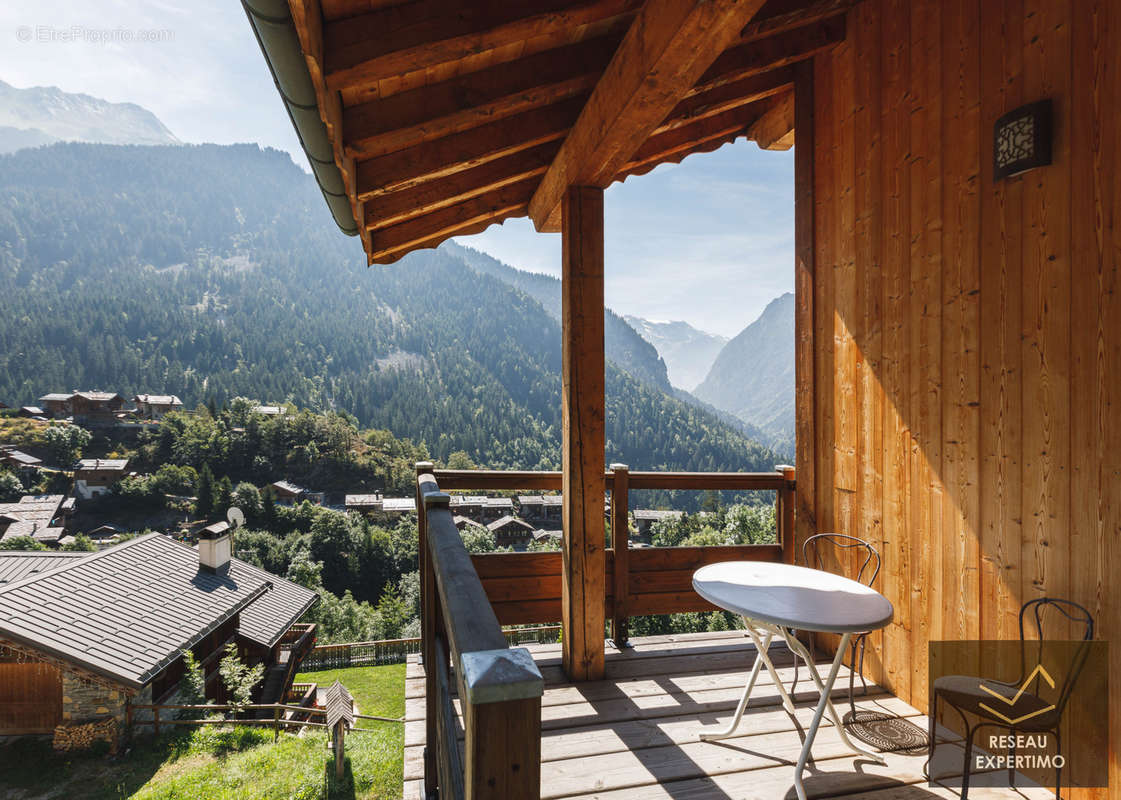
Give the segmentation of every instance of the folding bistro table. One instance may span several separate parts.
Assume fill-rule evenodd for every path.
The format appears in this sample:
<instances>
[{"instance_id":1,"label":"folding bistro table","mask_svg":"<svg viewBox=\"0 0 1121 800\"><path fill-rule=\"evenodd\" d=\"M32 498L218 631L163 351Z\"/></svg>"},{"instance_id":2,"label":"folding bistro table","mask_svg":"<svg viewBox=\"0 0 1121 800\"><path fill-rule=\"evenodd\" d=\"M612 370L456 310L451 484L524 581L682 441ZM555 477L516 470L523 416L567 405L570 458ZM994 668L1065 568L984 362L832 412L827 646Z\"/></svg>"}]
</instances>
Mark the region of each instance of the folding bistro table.
<instances>
[{"instance_id":1,"label":"folding bistro table","mask_svg":"<svg viewBox=\"0 0 1121 800\"><path fill-rule=\"evenodd\" d=\"M799 800L806 800L802 774L823 716L827 709L844 744L855 753L884 764L884 757L853 744L829 698L852 634L882 628L891 622L894 610L889 600L873 589L850 579L820 570L786 564L745 561L732 561L708 565L696 571L693 578L693 587L700 596L717 606L743 616L748 632L757 649L757 655L746 687L731 724L723 731L701 733L702 740L714 740L731 736L741 720L754 685L763 666L767 667L788 711L793 712L793 704L768 655L769 645L775 636L781 636L795 655L803 659L820 693L820 697L795 769L794 783ZM824 682L806 648L794 635L795 630L835 633L842 636L829 672Z\"/></svg>"}]
</instances>

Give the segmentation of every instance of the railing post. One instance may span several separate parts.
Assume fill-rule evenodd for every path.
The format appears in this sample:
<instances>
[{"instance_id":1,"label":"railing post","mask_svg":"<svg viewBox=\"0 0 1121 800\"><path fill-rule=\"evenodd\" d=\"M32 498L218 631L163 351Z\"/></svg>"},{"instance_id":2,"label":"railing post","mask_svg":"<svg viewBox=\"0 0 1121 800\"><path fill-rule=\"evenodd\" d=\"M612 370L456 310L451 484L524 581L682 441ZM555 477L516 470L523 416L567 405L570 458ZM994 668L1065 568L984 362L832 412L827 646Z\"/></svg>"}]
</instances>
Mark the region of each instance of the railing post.
<instances>
[{"instance_id":1,"label":"railing post","mask_svg":"<svg viewBox=\"0 0 1121 800\"><path fill-rule=\"evenodd\" d=\"M611 527L614 556L613 595L613 613L611 623L612 640L617 648L625 647L628 639L629 545L629 468L627 464L613 463L610 467L613 474L611 498Z\"/></svg>"},{"instance_id":2,"label":"railing post","mask_svg":"<svg viewBox=\"0 0 1121 800\"><path fill-rule=\"evenodd\" d=\"M464 719L466 800L480 800L492 798L516 798L520 800L537 800L540 796L541 731L541 703L544 686L541 674L527 648L514 648L463 653L461 657Z\"/></svg>"},{"instance_id":3,"label":"railing post","mask_svg":"<svg viewBox=\"0 0 1121 800\"><path fill-rule=\"evenodd\" d=\"M437 666L434 649L437 617L436 587L427 542L427 514L419 482L419 476L432 472L434 465L430 462L417 462L415 482L418 535L418 565L420 578L422 631L421 656L425 670L426 698L426 743L423 755L424 761L424 792L426 798L435 796L437 787L437 775L435 759L435 748L438 719L436 673Z\"/></svg>"},{"instance_id":4,"label":"railing post","mask_svg":"<svg viewBox=\"0 0 1121 800\"><path fill-rule=\"evenodd\" d=\"M782 474L785 482L784 487L776 493L776 525L783 550L783 562L793 565L796 561L795 510L795 467L788 465L778 465L774 468Z\"/></svg>"}]
</instances>

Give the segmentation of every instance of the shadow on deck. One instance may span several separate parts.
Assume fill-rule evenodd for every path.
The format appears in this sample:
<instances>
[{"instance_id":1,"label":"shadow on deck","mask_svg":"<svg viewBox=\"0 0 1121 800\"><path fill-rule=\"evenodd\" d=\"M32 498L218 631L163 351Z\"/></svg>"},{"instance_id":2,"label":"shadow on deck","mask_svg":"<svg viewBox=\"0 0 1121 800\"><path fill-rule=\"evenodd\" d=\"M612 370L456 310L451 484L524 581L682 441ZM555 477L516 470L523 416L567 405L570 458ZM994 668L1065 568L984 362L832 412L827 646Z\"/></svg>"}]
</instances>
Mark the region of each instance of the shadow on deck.
<instances>
[{"instance_id":1,"label":"shadow on deck","mask_svg":"<svg viewBox=\"0 0 1121 800\"><path fill-rule=\"evenodd\" d=\"M793 771L817 698L804 668L795 694L796 714L788 715L764 670L736 736L715 742L700 742L698 732L730 722L752 663L755 649L741 631L636 638L626 650L607 649L607 680L579 684L567 683L561 670L560 645L534 645L529 647L547 683L542 705L542 798L621 800L729 800L794 798ZM870 684L867 696L857 698L857 723L849 729L852 734L886 753L887 767L849 754L830 722L822 723L803 782L810 797L845 797L854 800L913 800L958 797L957 791L928 787L923 772L927 719L904 702ZM410 657L406 680L406 716L404 770L406 800L422 799L424 728L424 670L415 657ZM970 798L1053 797L1049 793L975 788ZM793 659L783 646L773 646L770 653L788 688L793 675ZM839 714L847 713L847 675L843 670L834 697ZM876 746L892 742L891 749Z\"/></svg>"}]
</instances>

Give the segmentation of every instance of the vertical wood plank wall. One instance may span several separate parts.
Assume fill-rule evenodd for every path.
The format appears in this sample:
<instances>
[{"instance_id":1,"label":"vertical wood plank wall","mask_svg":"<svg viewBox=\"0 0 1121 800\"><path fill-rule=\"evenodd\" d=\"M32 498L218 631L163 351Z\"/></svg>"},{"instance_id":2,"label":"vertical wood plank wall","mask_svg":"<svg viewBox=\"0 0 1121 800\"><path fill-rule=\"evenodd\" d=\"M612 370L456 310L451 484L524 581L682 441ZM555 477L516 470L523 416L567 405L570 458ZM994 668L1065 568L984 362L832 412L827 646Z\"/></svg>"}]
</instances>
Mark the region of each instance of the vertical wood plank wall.
<instances>
[{"instance_id":1,"label":"vertical wood plank wall","mask_svg":"<svg viewBox=\"0 0 1121 800\"><path fill-rule=\"evenodd\" d=\"M1098 637L1111 641L1112 751L1121 750L1121 476L1121 110L1121 3L1112 0L867 0L850 11L848 40L813 66L813 288L801 321L812 328L813 348L799 347L800 369L814 374L812 396L800 399L815 446L799 448L799 476L813 474L811 525L799 525L799 533L838 530L878 541L885 561L880 585L896 606L896 622L870 645L869 672L917 707L926 707L928 640L1016 637L1019 605L1044 595L1070 598L1088 607L1098 622ZM1045 97L1054 101L1054 165L993 183L992 125L1004 112ZM1113 763L1113 797L1121 797L1121 769Z\"/></svg>"}]
</instances>

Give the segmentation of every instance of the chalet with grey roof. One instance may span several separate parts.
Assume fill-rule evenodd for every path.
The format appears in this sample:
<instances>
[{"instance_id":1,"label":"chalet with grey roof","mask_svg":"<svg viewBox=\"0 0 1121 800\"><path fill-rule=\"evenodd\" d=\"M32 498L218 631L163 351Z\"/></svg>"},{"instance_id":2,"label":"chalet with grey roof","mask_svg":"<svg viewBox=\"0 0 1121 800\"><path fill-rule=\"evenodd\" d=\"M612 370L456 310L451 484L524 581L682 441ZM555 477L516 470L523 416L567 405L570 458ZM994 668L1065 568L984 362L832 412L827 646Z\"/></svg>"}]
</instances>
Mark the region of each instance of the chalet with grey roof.
<instances>
[{"instance_id":1,"label":"chalet with grey roof","mask_svg":"<svg viewBox=\"0 0 1121 800\"><path fill-rule=\"evenodd\" d=\"M190 649L204 668L207 697L221 701L224 696L217 672L217 661L228 643L236 643L244 661L267 664L268 672L288 679L314 639L314 626L294 627L296 621L319 599L315 593L230 556L231 538L226 530L194 549L160 534L149 534L94 554L57 554L0 552L0 665L6 673L25 672L34 679L28 683L15 674L0 686L0 706L10 703L14 713L0 716L0 734L51 732L56 726L110 716L116 720L121 734L129 705L166 701L176 693L183 670L182 651ZM20 684L40 687L32 696L8 697ZM300 649L292 648L293 639L302 640Z\"/></svg>"},{"instance_id":2,"label":"chalet with grey roof","mask_svg":"<svg viewBox=\"0 0 1121 800\"><path fill-rule=\"evenodd\" d=\"M173 411L182 410L183 404L181 400L174 395L136 394L133 399L139 415L149 419L160 419L165 415Z\"/></svg>"},{"instance_id":3,"label":"chalet with grey roof","mask_svg":"<svg viewBox=\"0 0 1121 800\"><path fill-rule=\"evenodd\" d=\"M65 533L65 518L73 509L73 505L66 502L67 498L62 495L28 495L13 503L0 503L0 541L26 536L48 546L57 545Z\"/></svg>"},{"instance_id":4,"label":"chalet with grey roof","mask_svg":"<svg viewBox=\"0 0 1121 800\"><path fill-rule=\"evenodd\" d=\"M517 549L524 549L531 539L534 531L533 526L523 520L509 515L500 518L490 523L486 526L489 531L495 535L496 543L499 547L511 547Z\"/></svg>"},{"instance_id":5,"label":"chalet with grey roof","mask_svg":"<svg viewBox=\"0 0 1121 800\"><path fill-rule=\"evenodd\" d=\"M74 493L83 499L90 499L97 495L108 493L117 482L127 475L128 459L110 459L89 458L79 460L75 466L74 477Z\"/></svg>"}]
</instances>

